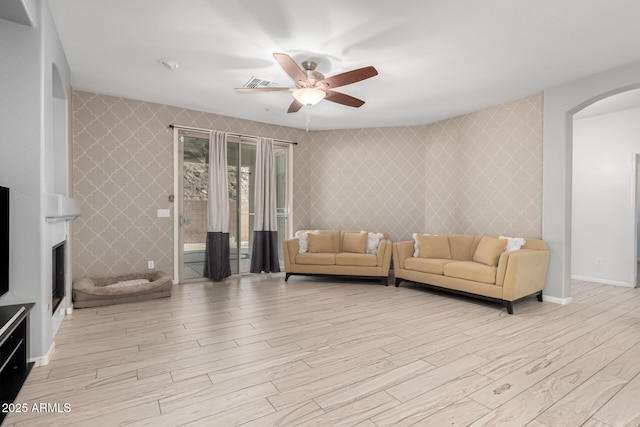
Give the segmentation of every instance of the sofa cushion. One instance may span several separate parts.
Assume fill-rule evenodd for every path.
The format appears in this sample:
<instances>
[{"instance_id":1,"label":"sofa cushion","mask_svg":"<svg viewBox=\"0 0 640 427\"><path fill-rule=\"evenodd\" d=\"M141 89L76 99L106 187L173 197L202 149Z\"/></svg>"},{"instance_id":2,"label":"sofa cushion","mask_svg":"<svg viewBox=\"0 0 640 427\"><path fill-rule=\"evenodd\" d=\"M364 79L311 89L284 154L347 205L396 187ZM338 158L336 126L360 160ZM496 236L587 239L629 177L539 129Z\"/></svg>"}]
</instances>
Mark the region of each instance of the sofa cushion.
<instances>
[{"instance_id":1,"label":"sofa cushion","mask_svg":"<svg viewBox=\"0 0 640 427\"><path fill-rule=\"evenodd\" d=\"M299 242L299 253L304 253L308 252L308 233L317 234L320 232L317 230L314 231L298 231L295 233L295 237L298 238Z\"/></svg>"},{"instance_id":2,"label":"sofa cushion","mask_svg":"<svg viewBox=\"0 0 640 427\"><path fill-rule=\"evenodd\" d=\"M377 256L372 254L359 254L353 253L343 252L335 255L335 264L343 266L352 266L375 267L377 264Z\"/></svg>"},{"instance_id":3,"label":"sofa cushion","mask_svg":"<svg viewBox=\"0 0 640 427\"><path fill-rule=\"evenodd\" d=\"M302 254L297 254L295 259L297 264L306 265L335 265L335 253L304 253Z\"/></svg>"},{"instance_id":4,"label":"sofa cushion","mask_svg":"<svg viewBox=\"0 0 640 427\"><path fill-rule=\"evenodd\" d=\"M443 267L447 264L456 261L449 259L423 258L415 258L411 257L404 260L404 269L427 273L438 274L443 274Z\"/></svg>"},{"instance_id":5,"label":"sofa cushion","mask_svg":"<svg viewBox=\"0 0 640 427\"><path fill-rule=\"evenodd\" d=\"M367 246L368 234L364 232L345 232L343 237L342 252L347 252L351 253L364 254Z\"/></svg>"},{"instance_id":6,"label":"sofa cushion","mask_svg":"<svg viewBox=\"0 0 640 427\"><path fill-rule=\"evenodd\" d=\"M422 258L429 258L450 259L451 255L448 238L446 235L418 235L419 255Z\"/></svg>"},{"instance_id":7,"label":"sofa cushion","mask_svg":"<svg viewBox=\"0 0 640 427\"><path fill-rule=\"evenodd\" d=\"M473 256L473 261L481 263L490 266L497 266L500 255L504 250L508 240L488 237L482 237Z\"/></svg>"},{"instance_id":8,"label":"sofa cushion","mask_svg":"<svg viewBox=\"0 0 640 427\"><path fill-rule=\"evenodd\" d=\"M311 253L335 253L334 248L333 239L330 234L316 234L308 233L308 251Z\"/></svg>"},{"instance_id":9,"label":"sofa cushion","mask_svg":"<svg viewBox=\"0 0 640 427\"><path fill-rule=\"evenodd\" d=\"M445 276L491 284L495 284L496 278L496 267L489 266L471 261L454 261L443 266L443 272Z\"/></svg>"},{"instance_id":10,"label":"sofa cushion","mask_svg":"<svg viewBox=\"0 0 640 427\"><path fill-rule=\"evenodd\" d=\"M451 258L460 261L471 261L477 245L476 240L476 236L459 234L448 234L447 237L448 237L451 254ZM477 238L478 242L481 239Z\"/></svg>"}]
</instances>

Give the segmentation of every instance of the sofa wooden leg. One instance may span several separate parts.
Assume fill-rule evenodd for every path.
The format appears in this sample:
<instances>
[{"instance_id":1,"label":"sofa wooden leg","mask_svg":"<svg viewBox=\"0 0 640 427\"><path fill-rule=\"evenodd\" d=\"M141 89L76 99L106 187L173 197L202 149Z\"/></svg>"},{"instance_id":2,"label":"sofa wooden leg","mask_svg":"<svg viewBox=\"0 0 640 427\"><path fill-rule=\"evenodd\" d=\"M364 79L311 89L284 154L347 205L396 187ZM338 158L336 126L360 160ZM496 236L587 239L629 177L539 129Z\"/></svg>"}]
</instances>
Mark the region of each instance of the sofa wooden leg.
<instances>
[{"instance_id":1,"label":"sofa wooden leg","mask_svg":"<svg viewBox=\"0 0 640 427\"><path fill-rule=\"evenodd\" d=\"M503 301L503 303L505 307L507 310L508 314L513 315L513 305L511 301Z\"/></svg>"},{"instance_id":2,"label":"sofa wooden leg","mask_svg":"<svg viewBox=\"0 0 640 427\"><path fill-rule=\"evenodd\" d=\"M381 279L380 279L383 285L388 286L388 277L381 277Z\"/></svg>"},{"instance_id":3,"label":"sofa wooden leg","mask_svg":"<svg viewBox=\"0 0 640 427\"><path fill-rule=\"evenodd\" d=\"M539 302L542 302L543 300L543 294L541 290L537 295L537 298Z\"/></svg>"},{"instance_id":4,"label":"sofa wooden leg","mask_svg":"<svg viewBox=\"0 0 640 427\"><path fill-rule=\"evenodd\" d=\"M395 278L395 287L399 287L399 285L402 280L403 279L397 278Z\"/></svg>"},{"instance_id":5,"label":"sofa wooden leg","mask_svg":"<svg viewBox=\"0 0 640 427\"><path fill-rule=\"evenodd\" d=\"M285 281L286 283L291 275L290 273L286 273L285 277Z\"/></svg>"}]
</instances>

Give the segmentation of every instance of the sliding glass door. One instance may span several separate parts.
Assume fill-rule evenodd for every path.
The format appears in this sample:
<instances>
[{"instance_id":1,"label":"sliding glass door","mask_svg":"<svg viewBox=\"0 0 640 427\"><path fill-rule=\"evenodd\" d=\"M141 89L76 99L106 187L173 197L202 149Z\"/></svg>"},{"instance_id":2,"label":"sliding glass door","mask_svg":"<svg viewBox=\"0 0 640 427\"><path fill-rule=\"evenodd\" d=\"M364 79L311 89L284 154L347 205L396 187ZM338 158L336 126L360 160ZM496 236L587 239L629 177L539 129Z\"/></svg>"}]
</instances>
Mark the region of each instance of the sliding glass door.
<instances>
[{"instance_id":1,"label":"sliding glass door","mask_svg":"<svg viewBox=\"0 0 640 427\"><path fill-rule=\"evenodd\" d=\"M181 131L180 138L181 170L182 175L179 201L181 206L179 249L182 261L180 279L190 279L201 278L204 264L204 247L206 239L207 227L208 177L209 173L208 156L208 135ZM229 225L231 274L240 274L249 273L251 261L255 212L254 208L256 145L253 139L229 136L227 143L227 162L228 168L230 220ZM288 237L289 203L289 146L276 144L274 148L276 176L277 219L279 243L279 257L282 261L281 241Z\"/></svg>"},{"instance_id":2,"label":"sliding glass door","mask_svg":"<svg viewBox=\"0 0 640 427\"><path fill-rule=\"evenodd\" d=\"M282 241L288 239L289 209L289 183L288 179L289 163L289 146L274 146L275 167L277 220L278 242L278 257L280 261L280 268L284 269L282 250Z\"/></svg>"},{"instance_id":3,"label":"sliding glass door","mask_svg":"<svg viewBox=\"0 0 640 427\"><path fill-rule=\"evenodd\" d=\"M185 132L180 135L182 169L181 190L179 200L181 204L180 215L180 231L182 255L181 280L186 279L202 278L203 274L207 228L208 178L209 174L208 146L209 142L208 134Z\"/></svg>"},{"instance_id":4,"label":"sliding glass door","mask_svg":"<svg viewBox=\"0 0 640 427\"><path fill-rule=\"evenodd\" d=\"M245 143L238 139L230 138L227 143L227 156L229 179L230 227L231 268L232 274L238 274L249 273L250 267L254 220L255 159L257 147L253 144Z\"/></svg>"}]
</instances>

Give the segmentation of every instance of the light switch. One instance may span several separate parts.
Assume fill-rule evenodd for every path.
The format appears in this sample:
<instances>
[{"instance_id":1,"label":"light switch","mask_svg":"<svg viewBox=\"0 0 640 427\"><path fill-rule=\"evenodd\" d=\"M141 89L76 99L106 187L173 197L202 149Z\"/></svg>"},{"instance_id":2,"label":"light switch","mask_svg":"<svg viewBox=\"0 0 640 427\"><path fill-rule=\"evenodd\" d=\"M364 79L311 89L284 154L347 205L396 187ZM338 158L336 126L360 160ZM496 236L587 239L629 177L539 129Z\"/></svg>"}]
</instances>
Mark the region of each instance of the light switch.
<instances>
[{"instance_id":1,"label":"light switch","mask_svg":"<svg viewBox=\"0 0 640 427\"><path fill-rule=\"evenodd\" d=\"M169 218L170 216L170 210L168 209L157 209L157 217L160 218Z\"/></svg>"}]
</instances>

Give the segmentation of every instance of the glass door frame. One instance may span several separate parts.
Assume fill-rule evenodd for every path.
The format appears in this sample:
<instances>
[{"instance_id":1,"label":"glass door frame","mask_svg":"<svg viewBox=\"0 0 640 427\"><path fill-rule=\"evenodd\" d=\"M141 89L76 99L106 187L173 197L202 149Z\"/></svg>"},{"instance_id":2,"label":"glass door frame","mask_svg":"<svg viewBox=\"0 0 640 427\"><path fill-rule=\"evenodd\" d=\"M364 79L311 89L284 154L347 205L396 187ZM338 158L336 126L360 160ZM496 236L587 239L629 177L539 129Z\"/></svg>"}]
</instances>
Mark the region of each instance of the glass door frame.
<instances>
[{"instance_id":1,"label":"glass door frame","mask_svg":"<svg viewBox=\"0 0 640 427\"><path fill-rule=\"evenodd\" d=\"M284 142L274 141L274 149L281 149L286 153L285 164L286 177L285 178L285 191L286 205L283 212L277 212L277 219L284 218L285 229L283 233L278 232L279 240L278 249L281 268L284 268L280 242L291 237L292 237L292 224L293 220L292 213L292 186L293 168L292 164L293 148L293 144ZM237 270L238 274L248 274L248 272L243 272L240 265L241 261L241 219L242 215L241 208L241 203L237 202L237 207L235 211L230 210L230 215L236 215L238 255L237 260L231 260L237 262L236 268L232 267L232 272ZM243 145L248 146L257 147L257 143L254 137L238 135L230 135L233 139L232 143L238 144L238 156L237 167L238 181L241 173ZM254 222L250 220L255 217L255 213L249 210L248 214L250 219L249 239L249 244L247 249L251 255L252 249L253 237L252 235L253 231L252 226Z\"/></svg>"},{"instance_id":2,"label":"glass door frame","mask_svg":"<svg viewBox=\"0 0 640 427\"><path fill-rule=\"evenodd\" d=\"M182 137L186 135L209 140L210 136L210 132L206 130L190 129L181 128L181 127L173 127L174 153L174 193L169 197L173 199L174 247L174 284L184 280L184 229L183 225L184 217L184 149Z\"/></svg>"}]
</instances>

